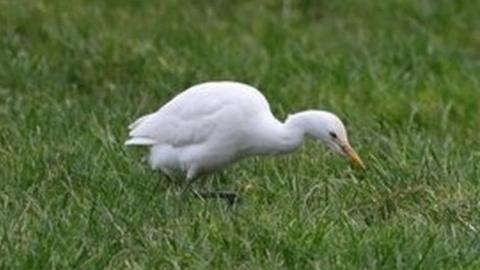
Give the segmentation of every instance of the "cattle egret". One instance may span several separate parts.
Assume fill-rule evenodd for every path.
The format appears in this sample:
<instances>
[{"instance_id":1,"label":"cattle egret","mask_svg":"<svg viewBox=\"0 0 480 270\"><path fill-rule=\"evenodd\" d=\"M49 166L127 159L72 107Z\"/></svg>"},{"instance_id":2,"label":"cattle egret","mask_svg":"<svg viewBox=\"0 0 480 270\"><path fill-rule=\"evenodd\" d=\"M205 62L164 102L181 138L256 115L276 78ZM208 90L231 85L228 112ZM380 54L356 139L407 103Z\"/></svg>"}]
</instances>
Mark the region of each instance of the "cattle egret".
<instances>
[{"instance_id":1,"label":"cattle egret","mask_svg":"<svg viewBox=\"0 0 480 270\"><path fill-rule=\"evenodd\" d=\"M275 118L266 99L260 91L251 86L237 82L222 81L202 83L191 87L176 96L157 111L141 117L129 125L129 138L124 144L145 146L150 148L149 162L152 168L161 171L172 178L179 172L183 174L186 180L184 191L198 178L209 174L248 156L282 154L294 151L302 144L305 136L318 140L336 153L342 155L359 167L364 168L363 162L350 145L344 125L337 116L327 111L309 110L290 115L283 123ZM219 198L224 196L231 199L234 194L219 193ZM209 197L213 192L205 192L202 196Z\"/></svg>"}]
</instances>

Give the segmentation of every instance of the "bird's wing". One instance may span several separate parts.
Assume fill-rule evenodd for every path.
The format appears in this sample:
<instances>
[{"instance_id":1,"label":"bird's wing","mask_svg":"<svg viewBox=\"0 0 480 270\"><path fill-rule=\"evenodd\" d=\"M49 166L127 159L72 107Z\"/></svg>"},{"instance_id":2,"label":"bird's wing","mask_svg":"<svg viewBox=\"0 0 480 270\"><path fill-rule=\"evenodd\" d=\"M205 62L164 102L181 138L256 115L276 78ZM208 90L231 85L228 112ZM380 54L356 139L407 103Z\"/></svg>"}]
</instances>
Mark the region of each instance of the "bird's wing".
<instances>
[{"instance_id":1,"label":"bird's wing","mask_svg":"<svg viewBox=\"0 0 480 270\"><path fill-rule=\"evenodd\" d=\"M219 135L228 133L240 128L241 124L250 119L256 114L265 112L270 113L269 105L265 98L257 89L241 83L231 82L207 82L192 87L179 94L156 112L140 118L130 125L130 138L125 144L149 145L158 144L168 144L174 146L197 144L209 139L215 132Z\"/></svg>"},{"instance_id":2,"label":"bird's wing","mask_svg":"<svg viewBox=\"0 0 480 270\"><path fill-rule=\"evenodd\" d=\"M209 138L210 135L214 132L217 125L216 119L226 105L212 97L206 98L198 97L194 100L190 99L173 100L156 112L142 117L137 120L131 125L130 137L125 144L130 145L141 145L168 144L176 147L201 143Z\"/></svg>"},{"instance_id":3,"label":"bird's wing","mask_svg":"<svg viewBox=\"0 0 480 270\"><path fill-rule=\"evenodd\" d=\"M127 127L129 128L127 129L131 130L135 129L138 126L145 120L153 114L147 114L149 115L145 115L137 119Z\"/></svg>"}]
</instances>

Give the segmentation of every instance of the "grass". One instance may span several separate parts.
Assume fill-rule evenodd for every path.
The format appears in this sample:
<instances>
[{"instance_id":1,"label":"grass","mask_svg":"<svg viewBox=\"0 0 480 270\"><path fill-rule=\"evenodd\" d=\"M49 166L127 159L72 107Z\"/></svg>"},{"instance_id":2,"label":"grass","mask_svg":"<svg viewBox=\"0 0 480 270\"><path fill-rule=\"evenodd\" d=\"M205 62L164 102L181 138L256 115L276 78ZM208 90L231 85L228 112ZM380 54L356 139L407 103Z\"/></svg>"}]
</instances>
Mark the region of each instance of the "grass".
<instances>
[{"instance_id":1,"label":"grass","mask_svg":"<svg viewBox=\"0 0 480 270\"><path fill-rule=\"evenodd\" d=\"M0 0L0 269L434 269L480 269L480 147L478 143L480 95L480 37L479 2L462 0L304 1L186 1ZM352 143L370 167L364 174L350 169L345 162L311 141L296 154L276 158L244 160L214 178L214 186L240 191L244 202L232 209L220 202L178 201L175 188L140 162L143 151L125 149L126 127L134 118L155 109L178 92L197 82L222 79L239 80L257 86L268 98L275 113L282 119L290 112L319 107L336 112L346 120Z\"/></svg>"}]
</instances>

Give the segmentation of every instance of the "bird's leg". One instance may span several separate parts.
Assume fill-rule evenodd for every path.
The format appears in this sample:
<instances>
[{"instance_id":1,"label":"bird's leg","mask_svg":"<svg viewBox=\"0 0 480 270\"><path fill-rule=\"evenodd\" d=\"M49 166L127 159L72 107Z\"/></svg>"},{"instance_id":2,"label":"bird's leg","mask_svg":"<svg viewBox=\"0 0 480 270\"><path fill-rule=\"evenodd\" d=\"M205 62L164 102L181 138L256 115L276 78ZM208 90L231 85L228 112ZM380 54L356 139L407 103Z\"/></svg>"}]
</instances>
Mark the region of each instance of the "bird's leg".
<instances>
[{"instance_id":1,"label":"bird's leg","mask_svg":"<svg viewBox=\"0 0 480 270\"><path fill-rule=\"evenodd\" d=\"M186 195L187 191L191 186L196 179L197 178L189 178L187 177L185 186L183 188L181 193L181 197L184 198Z\"/></svg>"},{"instance_id":2,"label":"bird's leg","mask_svg":"<svg viewBox=\"0 0 480 270\"><path fill-rule=\"evenodd\" d=\"M238 196L234 192L216 191L208 191L202 190L200 191L193 189L190 191L192 191L196 197L204 199L216 198L223 199L227 201L229 205L233 205L234 203L238 202ZM195 173L195 171L191 171L187 173L186 182L181 193L181 197L184 198L187 192L195 181L202 177ZM203 179L200 184L205 187L206 180L203 175Z\"/></svg>"},{"instance_id":3,"label":"bird's leg","mask_svg":"<svg viewBox=\"0 0 480 270\"><path fill-rule=\"evenodd\" d=\"M201 179L200 180L200 190L198 191L194 191L195 195L200 198L203 199L222 199L226 200L229 205L232 205L238 202L239 202L239 198L237 194L235 192L221 191L213 191L209 190L206 188L207 184L207 178L205 177Z\"/></svg>"},{"instance_id":4,"label":"bird's leg","mask_svg":"<svg viewBox=\"0 0 480 270\"><path fill-rule=\"evenodd\" d=\"M194 191L195 195L200 198L205 199L212 199L210 198L217 199L223 199L227 201L227 202L230 206L235 204L235 203L239 202L239 198L237 194L235 192L223 191Z\"/></svg>"},{"instance_id":5,"label":"bird's leg","mask_svg":"<svg viewBox=\"0 0 480 270\"><path fill-rule=\"evenodd\" d=\"M172 171L165 168L161 170L161 172L169 182L173 184L178 183L177 175Z\"/></svg>"}]
</instances>

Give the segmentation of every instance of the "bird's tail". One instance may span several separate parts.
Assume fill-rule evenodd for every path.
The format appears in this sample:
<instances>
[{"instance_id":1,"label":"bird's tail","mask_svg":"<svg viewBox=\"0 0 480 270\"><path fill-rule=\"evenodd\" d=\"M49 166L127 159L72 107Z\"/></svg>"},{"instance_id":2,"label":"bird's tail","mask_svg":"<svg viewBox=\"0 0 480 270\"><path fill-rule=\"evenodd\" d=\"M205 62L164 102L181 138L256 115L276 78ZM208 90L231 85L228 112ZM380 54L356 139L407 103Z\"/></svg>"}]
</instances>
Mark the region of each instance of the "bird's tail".
<instances>
[{"instance_id":1,"label":"bird's tail","mask_svg":"<svg viewBox=\"0 0 480 270\"><path fill-rule=\"evenodd\" d=\"M138 126L145 120L153 114L148 114L146 115L145 115L137 119L127 127L129 128L127 129L132 130Z\"/></svg>"},{"instance_id":2,"label":"bird's tail","mask_svg":"<svg viewBox=\"0 0 480 270\"><path fill-rule=\"evenodd\" d=\"M155 140L148 137L142 136L138 136L138 134L135 134L134 130L142 123L153 114L148 114L139 118L129 125L128 128L130 131L129 135L130 137L124 144L128 146L129 145L137 145L144 146L153 145L157 143Z\"/></svg>"},{"instance_id":3,"label":"bird's tail","mask_svg":"<svg viewBox=\"0 0 480 270\"><path fill-rule=\"evenodd\" d=\"M145 145L143 146L153 145L157 143L156 141L150 138L142 137L133 137L129 139L124 143L124 144L128 146L131 145Z\"/></svg>"}]
</instances>

